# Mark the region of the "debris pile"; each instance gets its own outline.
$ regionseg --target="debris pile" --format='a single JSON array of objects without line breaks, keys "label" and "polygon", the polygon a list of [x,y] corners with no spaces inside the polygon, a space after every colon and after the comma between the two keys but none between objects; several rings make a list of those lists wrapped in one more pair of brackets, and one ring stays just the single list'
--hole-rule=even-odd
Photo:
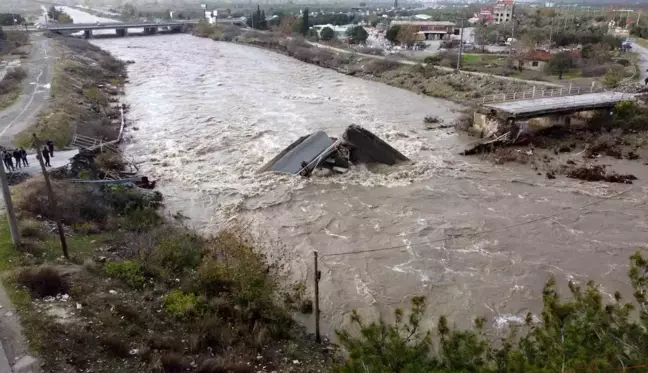
[{"label": "debris pile", "polygon": [[349,164],[370,163],[379,163],[389,165],[393,165],[410,160],[408,158],[371,132],[357,125],[351,125],[346,129],[341,138],[330,137],[322,131],[318,131],[306,136],[301,137],[291,144],[261,168],[258,172],[274,171],[308,176],[316,168],[325,168],[342,173],[348,169]]},{"label": "debris pile", "polygon": [[618,183],[632,184],[632,181],[637,179],[634,175],[628,174],[618,174],[614,172],[607,173],[604,165],[594,165],[589,167],[585,166],[572,169],[567,174],[568,177],[589,181],[602,181]]}]

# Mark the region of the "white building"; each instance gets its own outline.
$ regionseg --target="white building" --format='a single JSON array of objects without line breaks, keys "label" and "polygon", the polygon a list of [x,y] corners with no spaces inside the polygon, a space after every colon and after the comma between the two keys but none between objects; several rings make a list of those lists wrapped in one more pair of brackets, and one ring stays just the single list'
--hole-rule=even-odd
[{"label": "white building", "polygon": [[514,0],[498,0],[493,9],[493,21],[498,24],[506,23],[512,20],[514,4]]}]

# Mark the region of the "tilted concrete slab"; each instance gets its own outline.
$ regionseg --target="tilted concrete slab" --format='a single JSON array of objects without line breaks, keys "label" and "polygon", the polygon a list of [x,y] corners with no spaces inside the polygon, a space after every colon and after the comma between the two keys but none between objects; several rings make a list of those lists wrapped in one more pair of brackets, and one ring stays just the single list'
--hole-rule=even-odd
[{"label": "tilted concrete slab", "polygon": [[528,118],[545,115],[565,113],[580,111],[613,107],[620,101],[634,98],[634,94],[623,93],[619,92],[600,92],[581,95],[539,98],[527,100],[512,101],[483,105],[484,108],[495,110],[502,116],[510,118]]}]

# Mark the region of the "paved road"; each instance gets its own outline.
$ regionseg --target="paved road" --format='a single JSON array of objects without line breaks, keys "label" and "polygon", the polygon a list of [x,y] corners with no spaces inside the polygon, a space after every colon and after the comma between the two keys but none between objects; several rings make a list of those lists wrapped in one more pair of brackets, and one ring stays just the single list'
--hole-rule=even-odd
[{"label": "paved road", "polygon": [[32,42],[31,54],[27,62],[27,66],[28,74],[24,82],[24,88],[23,93],[14,104],[0,112],[0,145],[5,146],[10,146],[15,135],[35,122],[37,115],[42,107],[46,104],[49,97],[49,91],[51,80],[54,58],[50,54],[50,40],[42,35],[38,34],[31,34]]},{"label": "paved road", "polygon": [[637,52],[640,56],[639,68],[640,70],[640,81],[643,82],[648,76],[648,49],[634,42],[633,46],[633,50]]},{"label": "paved road", "polygon": [[[72,149],[74,150],[56,151],[54,152],[55,156],[49,160],[52,168],[58,168],[66,165],[70,162],[70,158],[78,154],[78,149]],[[27,155],[29,166],[27,167],[17,168],[16,171],[21,172],[26,172],[30,174],[36,174],[41,172],[41,169],[37,159],[36,158],[36,153]]]}]

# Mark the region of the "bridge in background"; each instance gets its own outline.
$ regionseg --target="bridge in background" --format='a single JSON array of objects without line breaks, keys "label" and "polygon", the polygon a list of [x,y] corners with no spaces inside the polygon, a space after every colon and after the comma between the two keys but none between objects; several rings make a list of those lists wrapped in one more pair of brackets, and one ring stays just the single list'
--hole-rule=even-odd
[{"label": "bridge in background", "polygon": [[[79,32],[83,32],[85,38],[93,38],[93,31],[115,30],[115,36],[119,36],[123,37],[128,35],[128,30],[138,29],[143,31],[143,35],[153,35],[159,33],[176,33],[185,32],[199,23],[199,20],[179,20],[175,21],[169,21],[155,22],[145,21],[98,23],[50,24],[41,28],[40,31],[47,31],[64,35],[68,35]],[[238,19],[216,19],[217,23],[246,27],[245,21]],[[102,34],[103,38],[111,34]]]}]

